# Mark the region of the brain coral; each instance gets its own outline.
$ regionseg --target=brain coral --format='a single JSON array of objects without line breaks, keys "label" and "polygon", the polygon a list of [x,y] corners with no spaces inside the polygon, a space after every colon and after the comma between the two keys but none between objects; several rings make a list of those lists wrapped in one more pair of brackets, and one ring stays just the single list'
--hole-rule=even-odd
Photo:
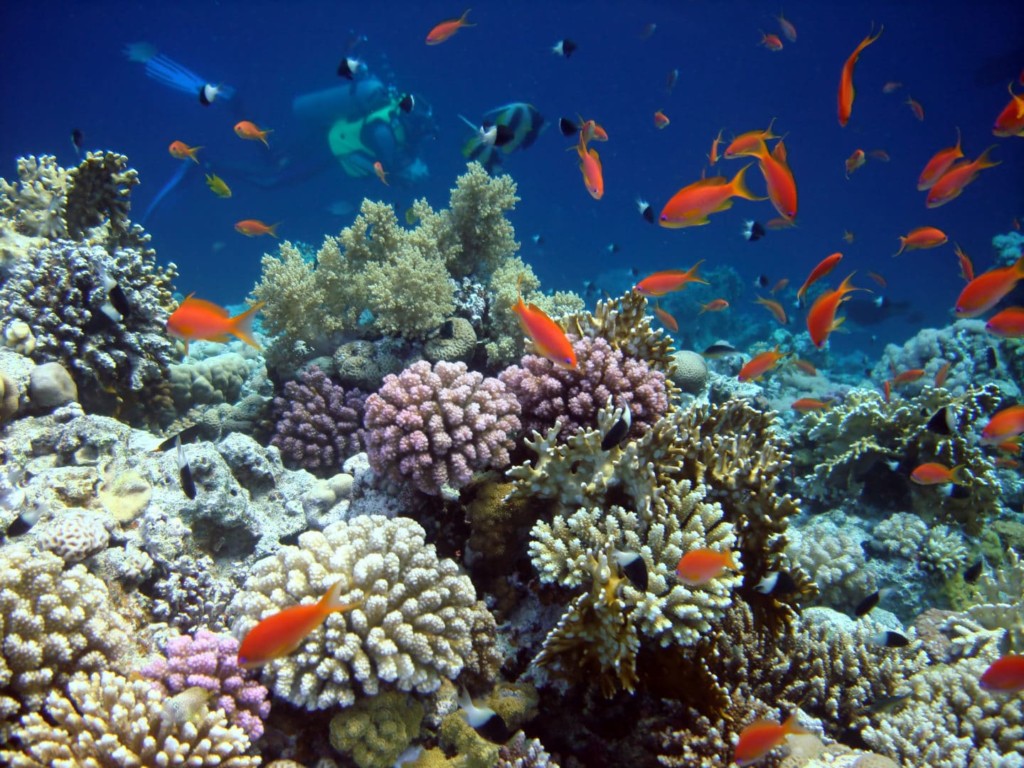
[{"label": "brain coral", "polygon": [[66,695],[53,690],[46,699],[46,718],[37,712],[27,715],[13,734],[20,751],[0,751],[0,756],[13,768],[51,768],[55,766],[99,768],[186,765],[191,767],[256,768],[261,758],[245,754],[250,750],[250,740],[240,727],[228,724],[224,711],[174,697],[169,700],[161,688],[145,680],[128,680],[105,670],[88,678],[80,674],[68,684]]},{"label": "brain coral", "polygon": [[115,668],[132,648],[126,629],[127,623],[111,606],[107,589],[101,580],[89,573],[80,565],[64,570],[64,561],[55,554],[37,551],[21,543],[12,543],[0,549],[0,648],[0,715],[10,715],[17,711],[19,701],[26,709],[35,710],[41,706],[47,693],[64,683],[74,672]]},{"label": "brain coral", "polygon": [[543,433],[556,424],[562,425],[558,439],[563,442],[581,429],[595,426],[597,411],[610,402],[619,407],[629,405],[632,418],[632,437],[641,434],[668,411],[669,401],[664,372],[652,369],[645,360],[628,356],[601,337],[571,337],[580,368],[576,371],[559,369],[545,358],[530,354],[524,356],[520,366],[510,366],[498,376],[516,396],[522,406],[524,429]]},{"label": "brain coral", "polygon": [[285,546],[275,555],[257,562],[245,584],[228,608],[233,633],[240,638],[264,617],[292,605],[317,601],[339,579],[344,582],[340,598],[346,602],[362,601],[360,606],[348,612],[333,614],[290,655],[263,666],[263,680],[275,694],[298,706],[313,709],[352,705],[358,691],[371,696],[386,688],[430,694],[440,686],[442,679],[455,679],[464,669],[493,675],[497,665],[493,645],[496,623],[482,602],[477,601],[474,586],[451,559],[439,560],[434,547],[425,543],[423,528],[413,520],[372,515],[336,523],[319,532],[306,532],[299,537],[298,546]]},{"label": "brain coral", "polygon": [[429,495],[457,496],[458,490],[469,483],[474,472],[491,468],[502,469],[509,464],[514,434],[520,429],[519,403],[500,380],[469,371],[464,363],[439,362],[433,366],[421,360],[397,375],[387,375],[380,390],[367,399],[365,419],[367,453],[373,470],[386,474],[397,483],[411,481],[415,488]]}]

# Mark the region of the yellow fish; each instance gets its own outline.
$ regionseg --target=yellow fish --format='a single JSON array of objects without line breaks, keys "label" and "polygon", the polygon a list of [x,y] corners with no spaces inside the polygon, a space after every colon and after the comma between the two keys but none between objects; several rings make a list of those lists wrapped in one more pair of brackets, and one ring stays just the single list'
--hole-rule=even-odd
[{"label": "yellow fish", "polygon": [[228,198],[232,196],[232,191],[224,181],[218,176],[214,174],[207,174],[205,178],[207,185],[216,196],[223,198]]}]

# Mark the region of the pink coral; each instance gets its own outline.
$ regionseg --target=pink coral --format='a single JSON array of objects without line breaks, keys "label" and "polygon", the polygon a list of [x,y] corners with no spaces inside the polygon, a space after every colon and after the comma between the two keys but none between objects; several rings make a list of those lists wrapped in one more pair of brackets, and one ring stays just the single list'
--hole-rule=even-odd
[{"label": "pink coral", "polygon": [[514,445],[513,436],[520,428],[518,402],[501,381],[468,370],[464,363],[437,362],[433,367],[427,361],[419,361],[397,375],[388,375],[377,393],[367,398],[364,423],[366,445],[370,463],[374,470],[397,482],[411,481],[416,489],[426,494],[450,496],[469,483],[474,472],[491,468],[502,469],[510,463],[509,452]]},{"label": "pink coral", "polygon": [[668,393],[664,374],[650,367],[645,360],[629,357],[602,337],[578,339],[570,335],[578,360],[578,371],[560,369],[544,358],[530,354],[523,356],[520,366],[512,366],[504,370],[499,377],[517,397],[522,408],[524,430],[543,432],[556,424],[563,425],[557,439],[564,441],[582,429],[597,427],[596,413],[611,400],[618,408],[628,404],[632,418],[631,437],[639,436],[668,411]]},{"label": "pink coral", "polygon": [[230,721],[244,730],[254,742],[264,733],[263,720],[269,715],[270,703],[267,699],[267,689],[252,678],[252,674],[238,666],[237,659],[239,641],[230,635],[214,633],[200,629],[192,636],[184,635],[175,637],[168,641],[166,647],[167,658],[160,657],[146,665],[141,671],[141,675],[156,682],[169,694],[173,695],[192,687],[200,687],[210,691],[213,696],[211,706],[224,710]]}]

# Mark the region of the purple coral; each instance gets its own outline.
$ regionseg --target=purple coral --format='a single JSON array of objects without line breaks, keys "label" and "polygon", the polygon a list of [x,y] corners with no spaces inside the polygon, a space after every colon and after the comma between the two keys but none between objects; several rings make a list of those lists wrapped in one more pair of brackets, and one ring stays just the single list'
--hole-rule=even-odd
[{"label": "purple coral", "polygon": [[269,715],[270,706],[267,689],[251,677],[251,673],[239,667],[237,660],[239,641],[230,635],[212,633],[206,630],[198,630],[194,636],[182,635],[169,640],[166,646],[167,658],[160,657],[141,669],[141,676],[157,682],[170,696],[196,686],[211,692],[214,698],[212,704],[226,713],[230,721],[244,730],[254,742],[264,731],[263,720]]},{"label": "purple coral", "polygon": [[558,439],[561,443],[582,429],[596,427],[598,411],[611,400],[618,407],[628,404],[632,419],[631,437],[639,436],[667,412],[669,406],[665,375],[649,366],[645,360],[629,357],[601,337],[571,338],[578,360],[578,371],[560,369],[544,358],[529,353],[523,357],[520,366],[510,366],[498,376],[519,400],[522,409],[524,430],[543,432],[559,423],[562,427]]},{"label": "purple coral", "polygon": [[289,381],[284,386],[284,397],[274,398],[274,410],[276,418],[275,433],[269,442],[281,450],[283,460],[288,467],[306,469],[316,474],[333,474],[339,471],[343,460],[362,451],[363,437],[361,427],[366,394],[357,389],[347,390],[335,383],[317,366],[311,366],[302,376],[301,382]]},{"label": "purple coral", "polygon": [[469,483],[473,472],[491,468],[502,469],[510,463],[509,451],[514,445],[513,436],[520,428],[518,402],[501,381],[468,370],[464,363],[437,362],[433,367],[427,361],[419,361],[398,374],[386,376],[380,390],[366,399],[365,438],[370,463],[374,470],[385,474],[395,482],[411,481],[416,489],[430,495],[451,495]]}]

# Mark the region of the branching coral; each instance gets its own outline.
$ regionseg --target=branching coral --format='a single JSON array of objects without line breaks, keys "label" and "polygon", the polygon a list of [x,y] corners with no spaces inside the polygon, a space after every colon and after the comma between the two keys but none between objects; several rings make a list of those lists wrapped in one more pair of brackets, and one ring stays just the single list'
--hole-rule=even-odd
[{"label": "branching coral", "polygon": [[342,580],[341,600],[359,605],[349,612],[333,614],[290,655],[271,662],[263,668],[263,680],[279,697],[310,710],[354,703],[357,689],[370,696],[388,688],[425,693],[435,691],[444,678],[453,679],[469,668],[489,677],[496,673],[497,659],[493,646],[496,627],[492,617],[477,597],[472,583],[451,560],[438,560],[434,547],[424,542],[425,531],[412,519],[369,515],[330,525],[321,532],[302,533],[296,546],[285,546],[275,555],[255,563],[245,585],[228,608],[234,635],[241,637],[261,619],[290,605],[315,602],[334,584]]},{"label": "branching coral", "polygon": [[53,690],[46,699],[45,716],[35,712],[24,717],[14,735],[15,749],[0,751],[0,756],[13,768],[50,768],[60,766],[120,767],[186,765],[195,767],[254,768],[260,764],[260,758],[249,755],[250,740],[241,728],[228,724],[224,711],[187,698],[184,694],[168,699],[160,688],[145,680],[130,681],[111,672],[105,671],[87,678],[81,674],[68,684],[66,694]]}]

